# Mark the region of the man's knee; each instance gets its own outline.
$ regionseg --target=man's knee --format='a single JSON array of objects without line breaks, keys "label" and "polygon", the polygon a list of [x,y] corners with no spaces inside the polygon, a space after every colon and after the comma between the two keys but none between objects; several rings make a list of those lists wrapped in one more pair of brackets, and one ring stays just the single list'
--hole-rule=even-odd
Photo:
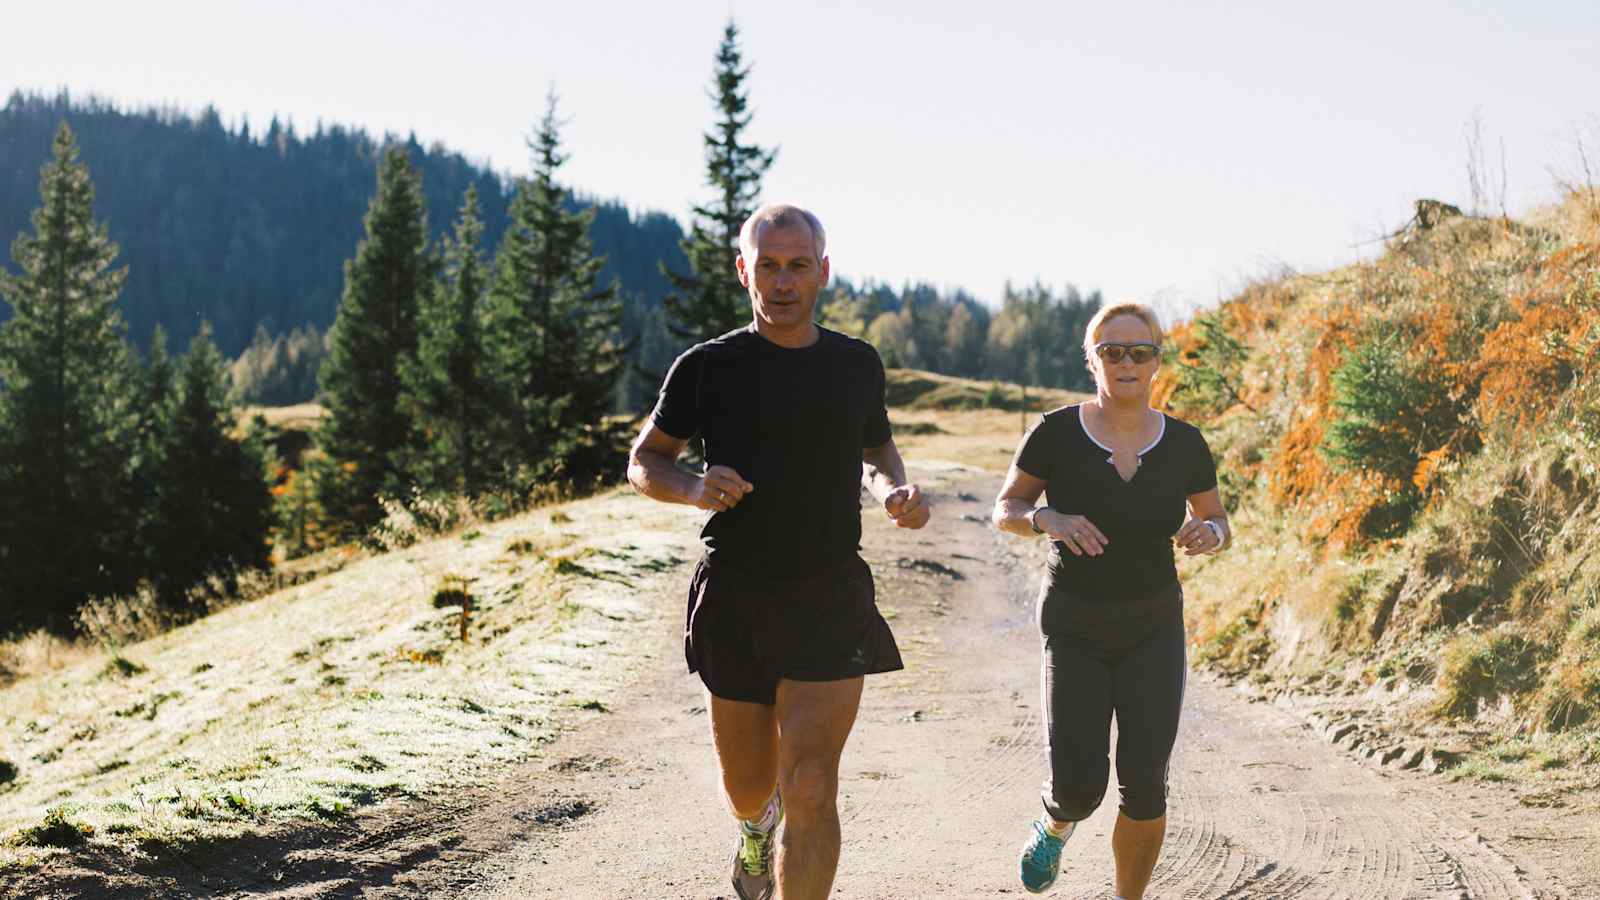
[{"label": "man's knee", "polygon": [[1121,798],[1119,808],[1121,813],[1130,820],[1143,821],[1158,819],[1165,815],[1167,810],[1167,784],[1163,781],[1139,781],[1131,783],[1119,785]]},{"label": "man's knee", "polygon": [[1089,817],[1103,801],[1106,783],[1093,784],[1050,781],[1046,783],[1042,795],[1045,807],[1050,816],[1058,821],[1080,821]]},{"label": "man's knee", "polygon": [[780,792],[787,810],[804,818],[814,814],[822,814],[835,808],[838,790],[838,761],[830,757],[801,758],[779,773]]}]

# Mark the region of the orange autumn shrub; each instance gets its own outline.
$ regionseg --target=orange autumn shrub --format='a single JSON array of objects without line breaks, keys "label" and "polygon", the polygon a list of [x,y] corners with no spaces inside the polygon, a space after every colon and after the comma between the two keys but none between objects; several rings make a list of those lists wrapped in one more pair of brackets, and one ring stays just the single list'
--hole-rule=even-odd
[{"label": "orange autumn shrub", "polygon": [[1181,374],[1176,367],[1185,365],[1194,357],[1195,339],[1192,323],[1186,321],[1169,328],[1165,336],[1168,351],[1152,383],[1151,405],[1158,409],[1173,409],[1173,395],[1181,380]]},{"label": "orange autumn shrub", "polygon": [[1354,307],[1344,305],[1326,314],[1311,316],[1311,328],[1317,335],[1304,376],[1307,382],[1306,394],[1287,430],[1279,442],[1274,465],[1269,474],[1272,497],[1282,504],[1295,505],[1314,497],[1332,480],[1333,471],[1320,451],[1324,441],[1332,403],[1332,371],[1340,365],[1346,351],[1355,345],[1361,321]]},{"label": "orange autumn shrub", "polygon": [[1562,392],[1580,375],[1594,374],[1596,346],[1600,344],[1600,244],[1578,244],[1556,252],[1537,266],[1532,288],[1513,299],[1514,318],[1501,323],[1487,334],[1473,372],[1481,381],[1476,404],[1478,415],[1486,421],[1504,419],[1523,426],[1541,424],[1554,409]]}]

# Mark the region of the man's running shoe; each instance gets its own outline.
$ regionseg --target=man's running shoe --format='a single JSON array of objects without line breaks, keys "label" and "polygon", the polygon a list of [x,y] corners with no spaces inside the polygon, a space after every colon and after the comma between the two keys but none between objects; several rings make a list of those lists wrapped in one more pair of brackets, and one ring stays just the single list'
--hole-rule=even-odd
[{"label": "man's running shoe", "polygon": [[1059,874],[1061,852],[1066,838],[1052,835],[1042,821],[1037,819],[1032,824],[1032,835],[1020,854],[1019,867],[1020,877],[1024,888],[1033,893],[1040,893],[1051,887]]},{"label": "man's running shoe", "polygon": [[732,863],[732,884],[739,900],[768,900],[772,897],[775,885],[772,860],[777,831],[782,821],[783,813],[781,798],[776,799],[777,815],[771,828],[765,831],[741,822],[738,829],[738,837]]}]

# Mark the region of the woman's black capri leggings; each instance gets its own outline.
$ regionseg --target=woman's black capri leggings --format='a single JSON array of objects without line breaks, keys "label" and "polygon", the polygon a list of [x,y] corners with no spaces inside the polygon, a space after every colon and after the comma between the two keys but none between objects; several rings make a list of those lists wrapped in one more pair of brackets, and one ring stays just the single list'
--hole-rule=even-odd
[{"label": "woman's black capri leggings", "polygon": [[1043,699],[1051,772],[1041,791],[1046,812],[1057,821],[1080,821],[1090,816],[1103,800],[1108,780],[1110,725],[1114,713],[1117,723],[1116,765],[1121,798],[1120,811],[1132,820],[1153,820],[1165,815],[1169,759],[1176,739],[1186,678],[1186,661],[1181,589],[1176,582],[1156,596],[1127,605],[1090,603],[1048,586],[1040,598],[1039,617],[1043,641]]}]

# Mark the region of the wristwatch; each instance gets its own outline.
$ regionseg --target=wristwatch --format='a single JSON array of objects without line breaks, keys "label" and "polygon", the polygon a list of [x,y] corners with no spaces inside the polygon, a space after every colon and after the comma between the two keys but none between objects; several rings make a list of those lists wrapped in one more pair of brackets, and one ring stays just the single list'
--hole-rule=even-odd
[{"label": "wristwatch", "polygon": [[1028,516],[1028,520],[1032,529],[1035,534],[1041,534],[1045,532],[1037,525],[1036,518],[1040,512],[1050,507],[1034,507]]}]

